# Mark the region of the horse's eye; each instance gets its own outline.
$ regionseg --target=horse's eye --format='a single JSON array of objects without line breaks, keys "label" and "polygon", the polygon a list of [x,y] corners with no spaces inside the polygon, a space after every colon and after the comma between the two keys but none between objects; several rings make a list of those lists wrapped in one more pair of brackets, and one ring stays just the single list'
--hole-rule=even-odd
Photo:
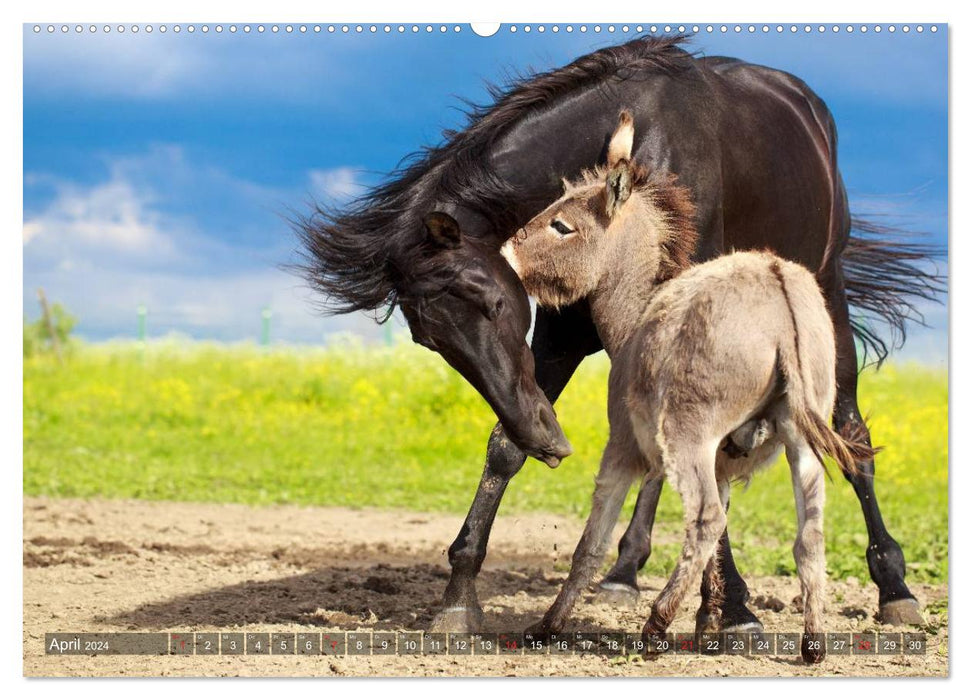
[{"label": "horse's eye", "polygon": [[575,232],[568,225],[559,219],[554,219],[550,225],[555,231],[564,236]]}]

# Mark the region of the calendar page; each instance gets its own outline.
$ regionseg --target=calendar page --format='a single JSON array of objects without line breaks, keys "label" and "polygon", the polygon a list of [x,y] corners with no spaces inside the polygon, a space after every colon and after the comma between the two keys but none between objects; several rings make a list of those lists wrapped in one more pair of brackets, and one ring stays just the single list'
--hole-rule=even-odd
[{"label": "calendar page", "polygon": [[741,676],[948,676],[949,30],[947,22],[658,23],[648,6],[627,22],[28,22],[23,25],[23,673],[27,676]]}]

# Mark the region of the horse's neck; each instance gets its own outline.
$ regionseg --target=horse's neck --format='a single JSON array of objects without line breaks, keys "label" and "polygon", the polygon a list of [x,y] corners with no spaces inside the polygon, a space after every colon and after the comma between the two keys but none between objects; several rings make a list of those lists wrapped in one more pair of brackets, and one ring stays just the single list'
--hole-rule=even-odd
[{"label": "horse's neck", "polygon": [[613,356],[630,337],[639,324],[655,290],[660,261],[660,237],[666,233],[664,218],[649,202],[646,196],[635,192],[605,234],[607,238],[604,244],[609,246],[604,273],[596,290],[589,296],[592,317],[608,355]]}]

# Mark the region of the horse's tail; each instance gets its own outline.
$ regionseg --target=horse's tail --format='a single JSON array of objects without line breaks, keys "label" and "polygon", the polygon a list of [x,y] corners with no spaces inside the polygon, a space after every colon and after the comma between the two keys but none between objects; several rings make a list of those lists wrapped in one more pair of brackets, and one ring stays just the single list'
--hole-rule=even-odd
[{"label": "horse's tail", "polygon": [[[933,263],[945,253],[941,246],[909,240],[914,235],[902,230],[853,217],[849,239],[840,256],[847,301],[855,313],[851,313],[851,326],[862,347],[864,367],[872,352],[879,367],[891,351],[902,346],[906,339],[907,322],[925,325],[924,317],[917,305],[920,300],[939,301],[938,295],[946,290],[946,280]],[[872,328],[872,321],[884,321],[890,328],[889,343]]]},{"label": "horse's tail", "polygon": [[[867,442],[862,425],[858,424],[861,432],[841,434],[832,429],[825,418],[815,409],[813,399],[820,387],[813,386],[812,372],[807,370],[806,363],[812,361],[812,348],[807,351],[801,347],[806,341],[820,336],[819,329],[812,326],[829,323],[822,294],[813,281],[800,286],[795,278],[789,277],[778,262],[774,262],[771,270],[780,286],[790,317],[792,328],[792,337],[781,342],[778,348],[777,365],[786,387],[786,398],[792,420],[821,464],[824,454],[832,457],[847,475],[858,472],[857,463],[872,459],[876,451]],[[811,297],[801,290],[812,290]],[[813,305],[818,308],[813,312]]]}]

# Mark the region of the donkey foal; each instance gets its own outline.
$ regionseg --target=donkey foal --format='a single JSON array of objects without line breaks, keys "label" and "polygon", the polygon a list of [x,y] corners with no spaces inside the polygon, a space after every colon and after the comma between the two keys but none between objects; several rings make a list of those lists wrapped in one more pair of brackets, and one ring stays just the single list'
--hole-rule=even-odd
[{"label": "donkey foal", "polygon": [[[682,552],[674,573],[656,601],[643,631],[645,640],[667,631],[688,590],[697,586],[704,572],[717,607],[719,583],[712,555],[725,528],[730,482],[748,479],[784,447],[793,479],[798,525],[794,553],[803,594],[805,621],[802,655],[807,662],[819,662],[825,654],[821,640],[825,571],[823,531],[824,482],[823,453],[833,456],[845,471],[873,453],[868,447],[837,435],[828,425],[835,397],[835,344],[832,324],[814,276],[802,267],[765,252],[736,253],[690,267],[695,238],[688,194],[669,179],[654,178],[631,160],[633,121],[625,111],[609,145],[607,167],[589,171],[565,187],[565,195],[535,218],[504,246],[503,253],[539,304],[560,308],[587,297],[597,329],[611,360],[608,402],[610,434],[596,481],[592,511],[574,555],[569,579],[537,628],[548,632],[563,629],[577,598],[599,568],[625,497],[635,479],[666,477],[682,497],[686,530]],[[729,441],[745,450],[722,450]]]}]

